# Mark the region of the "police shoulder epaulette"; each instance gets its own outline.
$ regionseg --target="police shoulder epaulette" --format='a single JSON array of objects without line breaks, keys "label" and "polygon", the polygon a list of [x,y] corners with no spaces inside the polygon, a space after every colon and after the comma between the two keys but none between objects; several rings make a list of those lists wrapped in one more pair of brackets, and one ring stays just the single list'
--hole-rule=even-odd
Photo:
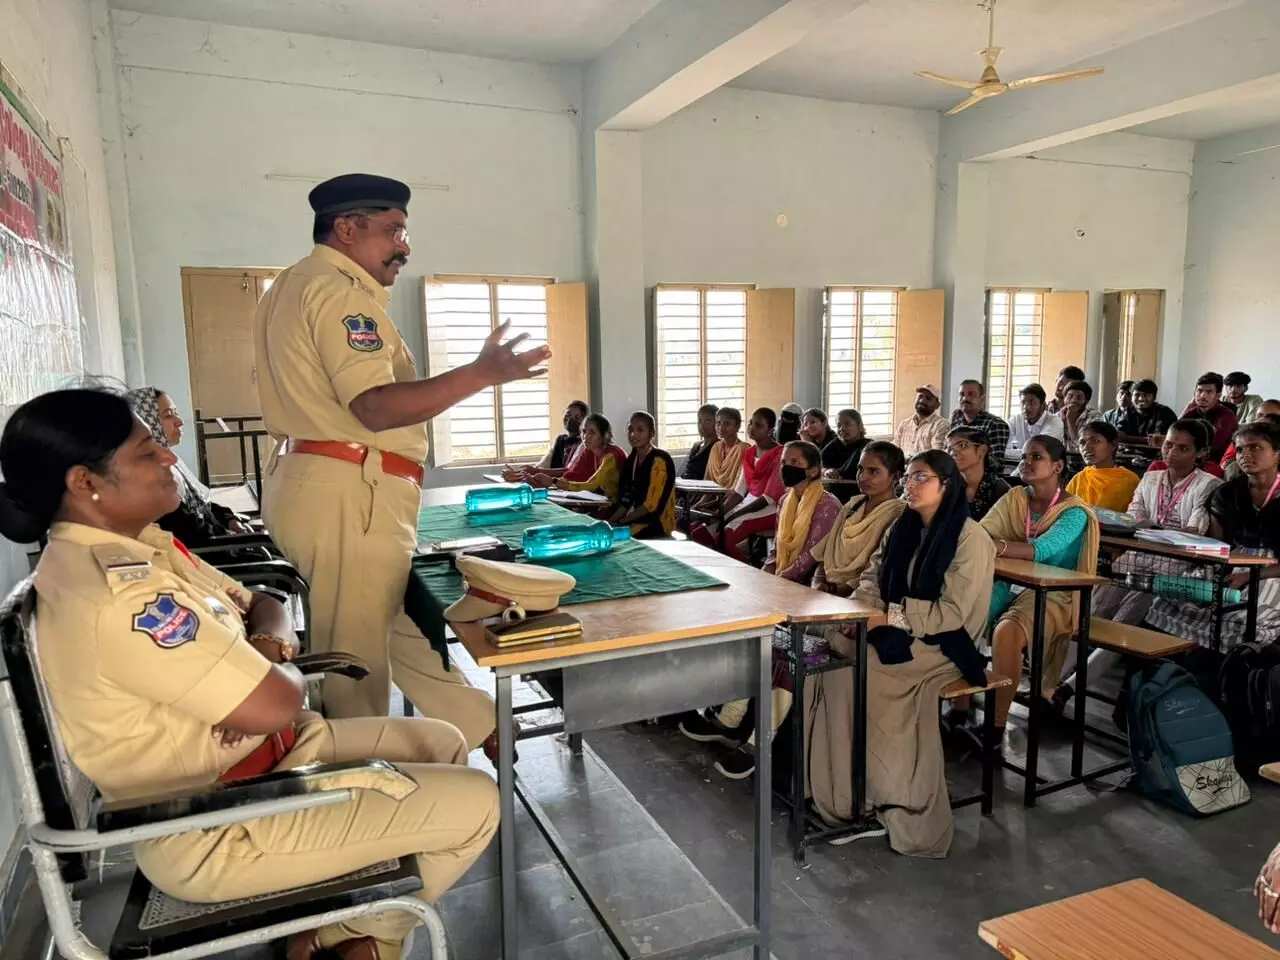
[{"label": "police shoulder epaulette", "polygon": [[336,268],[341,274],[351,281],[352,285],[356,287],[369,296],[374,296],[372,289],[360,279],[342,268]]},{"label": "police shoulder epaulette", "polygon": [[92,547],[91,551],[96,561],[102,570],[109,584],[114,588],[134,582],[144,581],[151,576],[152,562],[140,559],[122,546],[110,544],[101,544]]}]

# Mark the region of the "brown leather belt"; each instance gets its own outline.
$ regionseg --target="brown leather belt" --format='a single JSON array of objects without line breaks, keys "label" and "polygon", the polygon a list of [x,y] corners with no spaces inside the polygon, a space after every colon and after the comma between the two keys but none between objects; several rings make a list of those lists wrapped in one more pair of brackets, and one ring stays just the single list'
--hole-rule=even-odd
[{"label": "brown leather belt", "polygon": [[[363,444],[335,441],[302,440],[290,438],[285,441],[281,451],[282,454],[304,454],[327,457],[359,465],[365,464],[371,449]],[[408,480],[421,487],[425,478],[425,470],[421,464],[402,455],[380,450],[382,472],[386,474]]]},{"label": "brown leather belt", "polygon": [[219,782],[226,783],[263,775],[272,771],[275,767],[289,752],[296,743],[296,733],[292,725],[267,737],[262,744],[238,763],[217,777]]}]

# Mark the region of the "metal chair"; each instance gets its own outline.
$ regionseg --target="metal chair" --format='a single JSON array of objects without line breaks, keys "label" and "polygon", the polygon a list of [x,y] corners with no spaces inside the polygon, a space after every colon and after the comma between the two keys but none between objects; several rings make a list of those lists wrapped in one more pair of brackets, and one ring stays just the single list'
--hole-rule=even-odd
[{"label": "metal chair", "polygon": [[105,804],[68,755],[56,728],[37,654],[36,592],[29,579],[16,587],[0,609],[0,718],[11,756],[36,876],[58,954],[69,960],[131,960],[138,957],[189,960],[275,940],[325,925],[387,911],[407,911],[423,924],[430,941],[432,960],[447,960],[446,932],[434,907],[411,894],[423,889],[415,856],[404,856],[304,888],[217,904],[187,903],[156,890],[140,871],[135,872],[125,906],[109,946],[92,944],[78,928],[70,885],[88,878],[88,853],[155,838],[220,827],[264,817],[350,801],[372,774],[402,787],[403,774],[382,760],[312,765],[210,788]]}]

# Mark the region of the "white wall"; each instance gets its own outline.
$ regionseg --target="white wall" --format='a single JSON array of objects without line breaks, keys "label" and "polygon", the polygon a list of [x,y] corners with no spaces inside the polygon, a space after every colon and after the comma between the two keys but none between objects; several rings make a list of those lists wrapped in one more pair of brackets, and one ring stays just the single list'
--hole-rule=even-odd
[{"label": "white wall", "polygon": [[[1193,143],[1113,133],[1042,153],[1035,158],[993,162],[989,166],[985,284],[1091,291],[1087,372],[1096,384],[1101,366],[1101,296],[1106,289],[1161,289],[1166,291],[1159,381],[1163,396],[1173,406],[1186,383],[1177,376],[1183,304],[1183,268]],[[981,376],[980,371],[959,372],[964,376]],[[1111,398],[1099,398],[1105,408]]]},{"label": "white wall", "polygon": [[[933,279],[934,188],[939,116],[933,112],[843,103],[723,87],[643,134],[643,208],[644,282],[742,282],[767,287],[797,287],[796,399],[804,405],[821,401],[821,290],[831,284],[875,284],[929,287]],[[778,215],[786,214],[787,226],[777,226]]]},{"label": "white wall", "polygon": [[409,210],[413,258],[394,290],[390,313],[422,363],[422,275],[441,272],[542,275],[578,281],[583,271],[578,125],[582,75],[577,69],[498,61],[118,12],[113,14],[147,376],[171,391],[185,410],[190,408],[180,277],[181,266],[286,266],[309,252],[311,221],[305,195],[318,179],[355,170],[387,174],[417,185]]},{"label": "white wall", "polygon": [[1251,391],[1267,397],[1280,397],[1280,272],[1277,268],[1277,254],[1280,249],[1280,149],[1241,156],[1244,152],[1280,143],[1280,125],[1197,143],[1190,205],[1180,381],[1186,386],[1207,369],[1225,373],[1241,368],[1253,377]]},{"label": "white wall", "polygon": [[[94,312],[86,316],[89,345],[85,355],[100,371],[117,377],[123,370],[116,300],[111,228],[100,132],[88,3],[84,0],[0,0],[0,60],[19,82],[30,102],[41,111],[56,135],[65,139],[68,211],[72,240],[78,240],[74,254],[82,305]],[[12,797],[8,757],[0,743],[0,863],[15,835],[17,806]],[[6,590],[29,571],[25,554],[0,540],[0,587]]]}]

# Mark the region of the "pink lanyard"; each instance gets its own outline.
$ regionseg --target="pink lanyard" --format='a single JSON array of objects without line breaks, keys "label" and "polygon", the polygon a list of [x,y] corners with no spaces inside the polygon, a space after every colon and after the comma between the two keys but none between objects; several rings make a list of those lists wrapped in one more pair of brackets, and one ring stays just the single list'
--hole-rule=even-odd
[{"label": "pink lanyard", "polygon": [[1166,498],[1166,477],[1162,477],[1158,492],[1158,499],[1156,513],[1157,525],[1164,526],[1167,520],[1179,503],[1195,479],[1197,470],[1193,470],[1179,486],[1173,489],[1171,494]]},{"label": "pink lanyard", "polygon": [[[1025,539],[1029,544],[1031,540],[1033,527],[1032,523],[1029,497],[1028,500],[1028,508],[1025,523]],[[1048,506],[1041,515],[1042,517],[1051,511],[1060,499],[1062,495],[1062,490],[1058,489]],[[1038,521],[1035,528],[1038,534]]]},{"label": "pink lanyard", "polygon": [[1262,504],[1257,508],[1259,513],[1265,509],[1276,495],[1278,490],[1280,490],[1280,474],[1279,472]]}]

